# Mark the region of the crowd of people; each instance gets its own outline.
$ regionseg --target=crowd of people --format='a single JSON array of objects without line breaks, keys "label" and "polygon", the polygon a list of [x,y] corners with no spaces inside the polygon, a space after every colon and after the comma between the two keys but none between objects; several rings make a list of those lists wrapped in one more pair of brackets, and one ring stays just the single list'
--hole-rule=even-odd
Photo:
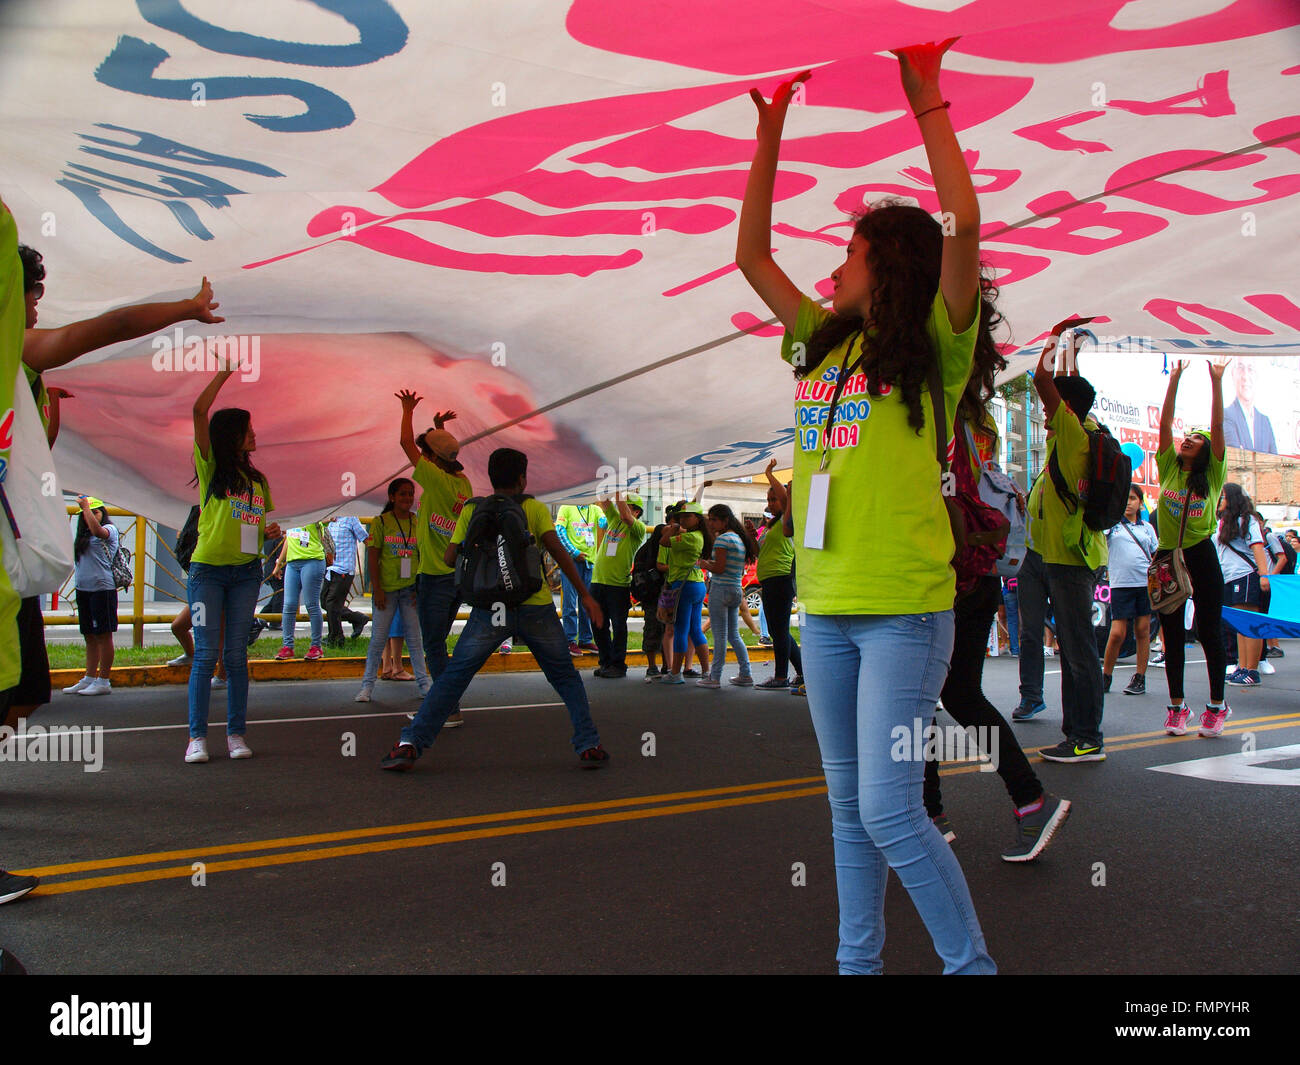
[{"label": "crowd of people", "polygon": [[[1120,523],[1095,529],[1073,487],[1088,480],[1095,390],[1074,368],[1056,373],[1061,336],[1089,319],[1068,318],[1051,330],[1033,378],[1048,421],[1048,463],[1022,505],[1029,547],[1006,602],[1002,582],[946,487],[976,482],[996,454],[998,427],[988,412],[999,370],[997,291],[980,266],[980,206],[938,82],[947,42],[897,51],[903,91],[920,130],[944,224],[919,207],[883,202],[857,217],[826,308],[802,292],[772,258],[773,189],[787,109],[806,72],[780,86],[770,102],[755,90],[758,136],[739,223],[736,265],[785,329],[780,353],[794,372],[799,435],[789,484],[768,470],[767,516],[757,529],[724,505],[683,499],[650,528],[641,497],[624,492],[551,511],[528,494],[528,455],[507,447],[492,451],[478,495],[464,472],[449,410],[416,435],[417,393],[403,388],[398,443],[413,469],[387,486],[387,504],[367,528],[351,516],[280,530],[249,410],[215,405],[235,370],[217,372],[193,402],[197,542],[187,568],[191,640],[178,664],[189,664],[187,763],[208,762],[209,705],[219,658],[224,668],[228,756],[247,759],[248,645],[269,540],[281,538],[271,577],[284,581],[281,659],[294,657],[297,607],[304,598],[310,621],[309,661],[342,639],[342,623],[372,630],[358,702],[369,702],[400,621],[422,702],[380,766],[409,771],[445,728],[462,724],[459,701],[490,655],[525,644],[568,709],[578,764],[594,770],[609,763],[574,656],[595,652],[598,680],[626,678],[631,601],[642,604],[648,683],[792,692],[806,697],[827,778],[840,914],[838,962],[841,973],[880,973],[887,873],[895,871],[928,927],[946,973],[996,972],[955,851],[934,760],[896,759],[887,740],[897,728],[930,727],[939,705],[961,725],[997,731],[1000,775],[1011,802],[1016,835],[1001,857],[1020,864],[1036,859],[1064,825],[1072,803],[1045,790],[1008,722],[982,692],[986,640],[1000,605],[1017,633],[1021,701],[1011,719],[1023,722],[1045,711],[1043,634],[1049,621],[1062,659],[1062,740],[1038,753],[1061,764],[1104,762],[1103,705],[1130,624],[1137,640],[1137,668],[1124,694],[1142,695],[1157,618],[1168,691],[1165,731],[1186,734],[1185,611],[1154,614],[1144,575],[1157,552],[1181,551],[1190,580],[1195,636],[1206,651],[1209,697],[1199,717],[1200,736],[1219,737],[1230,714],[1224,685],[1255,686],[1272,650],[1222,624],[1221,607],[1264,608],[1269,576],[1294,566],[1294,552],[1266,531],[1240,486],[1225,483],[1223,360],[1212,362],[1210,424],[1175,441],[1173,409],[1184,362],[1173,367],[1160,423],[1158,496],[1143,521],[1143,492],[1133,488]],[[54,442],[60,397],[39,375],[99,346],[183,321],[221,322],[207,279],[193,300],[131,308],[53,339],[33,328],[44,275],[37,254],[23,252],[27,337],[13,314],[14,230],[3,214],[5,358],[20,350]],[[76,542],[78,611],[87,641],[86,675],[70,692],[107,693],[117,606],[110,567],[117,534],[97,500],[82,497]],[[49,699],[36,679],[44,653],[39,611],[22,603],[23,664],[0,658],[10,715]],[[744,639],[742,572],[753,561],[775,658],[772,677],[756,683]],[[509,596],[471,598],[488,539],[510,557]],[[1113,629],[1101,655],[1091,619],[1099,569],[1109,563]],[[532,572],[529,551],[545,548],[563,573],[562,610]],[[346,608],[360,544],[373,591],[373,617]],[[472,608],[451,654],[447,640],[463,597]],[[796,576],[802,622],[797,641],[790,631]],[[713,649],[703,628],[706,595]],[[725,678],[728,649],[737,671]]]}]

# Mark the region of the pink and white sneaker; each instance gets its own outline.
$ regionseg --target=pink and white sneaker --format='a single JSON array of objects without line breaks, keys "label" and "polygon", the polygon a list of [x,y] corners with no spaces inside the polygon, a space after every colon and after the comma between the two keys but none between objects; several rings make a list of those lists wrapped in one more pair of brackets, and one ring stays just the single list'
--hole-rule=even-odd
[{"label": "pink and white sneaker", "polygon": [[286,646],[282,646],[278,651],[275,657],[277,661],[284,661],[294,659],[294,652],[292,647]]},{"label": "pink and white sneaker", "polygon": [[1181,736],[1186,734],[1188,730],[1187,726],[1191,711],[1185,702],[1178,706],[1169,706],[1164,728],[1167,734],[1175,736]]},{"label": "pink and white sneaker", "polygon": [[1232,710],[1225,704],[1221,710],[1216,710],[1208,706],[1201,716],[1199,734],[1202,737],[1214,738],[1222,734],[1226,719],[1231,716]]},{"label": "pink and white sneaker", "polygon": [[322,648],[317,646],[310,647],[305,656],[305,660],[310,661],[320,660],[324,658]]}]

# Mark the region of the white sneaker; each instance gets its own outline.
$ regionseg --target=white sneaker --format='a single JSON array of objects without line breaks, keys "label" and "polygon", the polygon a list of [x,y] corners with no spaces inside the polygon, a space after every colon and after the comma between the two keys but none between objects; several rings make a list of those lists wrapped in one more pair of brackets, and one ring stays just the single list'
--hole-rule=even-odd
[{"label": "white sneaker", "polygon": [[247,744],[243,735],[228,735],[227,740],[228,751],[230,759],[247,759],[253,756],[251,749]]},{"label": "white sneaker", "polygon": [[192,738],[189,742],[185,756],[186,763],[205,763],[209,761],[209,757],[205,738]]},{"label": "white sneaker", "polygon": [[213,690],[225,689],[228,685],[227,679],[214,675],[211,679],[210,685]]},{"label": "white sneaker", "polygon": [[1274,666],[1266,660],[1261,658],[1258,667],[1259,672],[1264,675],[1273,675],[1276,671]]},{"label": "white sneaker", "polygon": [[190,666],[193,660],[191,655],[184,654],[166,662],[166,666],[181,667]]},{"label": "white sneaker", "polygon": [[68,694],[79,693],[85,688],[92,684],[95,678],[93,678],[88,675],[85,675],[73,685],[63,688],[62,691]]},{"label": "white sneaker", "polygon": [[360,703],[368,703],[372,701],[372,694],[370,689],[364,688],[355,696],[354,701]]},{"label": "white sneaker", "polygon": [[90,683],[77,692],[78,695],[85,696],[96,696],[110,694],[112,690],[111,683],[107,678],[93,678]]},{"label": "white sneaker", "polygon": [[1227,663],[1225,667],[1225,676],[1231,675],[1238,670],[1239,666],[1237,663]]}]

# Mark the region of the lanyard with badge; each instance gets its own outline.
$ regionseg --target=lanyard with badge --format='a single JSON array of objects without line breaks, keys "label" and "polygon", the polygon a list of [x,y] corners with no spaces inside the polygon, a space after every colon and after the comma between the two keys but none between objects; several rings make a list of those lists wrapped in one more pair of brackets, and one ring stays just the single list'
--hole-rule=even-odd
[{"label": "lanyard with badge", "polygon": [[[849,360],[852,349],[851,342],[839,371],[822,437],[821,457],[817,473],[810,475],[808,500],[804,520],[804,548],[822,550],[825,545],[825,525],[828,509],[830,475],[826,470],[833,426],[838,403],[849,378],[861,368],[866,358],[865,350],[861,351],[858,358],[850,365]],[[787,506],[791,505],[791,501],[787,499]]]},{"label": "lanyard with badge", "polygon": [[402,538],[402,547],[395,549],[399,557],[399,579],[406,580],[412,576],[411,561],[411,545],[413,533],[414,518],[409,518],[407,528],[403,530],[397,514],[393,512],[392,517]]}]

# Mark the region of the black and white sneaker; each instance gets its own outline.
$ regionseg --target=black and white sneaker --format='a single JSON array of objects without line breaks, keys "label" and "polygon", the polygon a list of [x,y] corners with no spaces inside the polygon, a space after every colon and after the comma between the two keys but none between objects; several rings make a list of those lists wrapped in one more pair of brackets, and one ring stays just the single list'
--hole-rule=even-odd
[{"label": "black and white sneaker", "polygon": [[1069,801],[1044,793],[1040,810],[1022,816],[1016,811],[1016,837],[1002,856],[1005,862],[1028,862],[1036,858],[1046,847],[1060,826],[1067,819],[1071,805]]},{"label": "black and white sneaker", "polygon": [[1067,739],[1054,746],[1041,749],[1038,754],[1045,760],[1062,763],[1085,762],[1101,762],[1107,758],[1102,745],[1080,744],[1073,740]]},{"label": "black and white sneaker", "polygon": [[21,897],[34,889],[39,883],[39,878],[31,876],[19,876],[0,870],[0,904],[6,903]]},{"label": "black and white sneaker", "polygon": [[1123,694],[1128,695],[1146,695],[1145,678],[1144,674],[1135,673],[1128,684],[1123,690]]}]

